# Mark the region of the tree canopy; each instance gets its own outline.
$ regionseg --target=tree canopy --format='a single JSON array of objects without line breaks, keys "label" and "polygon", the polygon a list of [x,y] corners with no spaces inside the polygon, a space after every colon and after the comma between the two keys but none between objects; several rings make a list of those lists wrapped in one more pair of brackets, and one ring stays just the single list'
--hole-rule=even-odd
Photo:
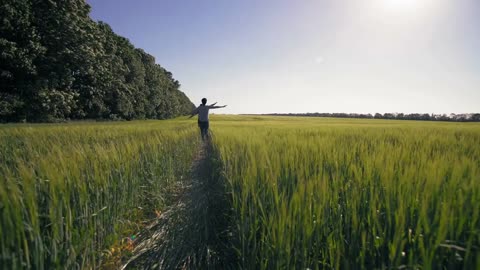
[{"label": "tree canopy", "polygon": [[30,122],[53,121],[72,119],[165,119],[189,113],[194,106],[185,94],[179,90],[181,84],[172,77],[172,73],[157,64],[154,57],[141,49],[136,48],[129,40],[114,33],[110,26],[103,22],[95,22],[89,17],[90,7],[84,0],[57,1],[53,0],[4,0],[0,6],[0,84],[0,121],[26,121]]}]

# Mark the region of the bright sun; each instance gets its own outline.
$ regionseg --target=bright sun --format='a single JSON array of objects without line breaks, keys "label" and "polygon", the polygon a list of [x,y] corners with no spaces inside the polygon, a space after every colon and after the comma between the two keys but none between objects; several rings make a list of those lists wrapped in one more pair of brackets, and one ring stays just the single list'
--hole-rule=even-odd
[{"label": "bright sun", "polygon": [[384,8],[390,11],[395,12],[412,12],[419,11],[426,8],[431,4],[432,0],[379,0],[384,3],[383,4]]},{"label": "bright sun", "polygon": [[423,2],[419,0],[384,0],[386,8],[393,10],[409,10],[414,9],[419,6],[419,2]]},{"label": "bright sun", "polygon": [[406,26],[410,25],[412,26],[433,18],[445,7],[445,2],[452,0],[368,0],[372,5],[371,13],[368,14],[384,23],[391,25],[399,25]]}]

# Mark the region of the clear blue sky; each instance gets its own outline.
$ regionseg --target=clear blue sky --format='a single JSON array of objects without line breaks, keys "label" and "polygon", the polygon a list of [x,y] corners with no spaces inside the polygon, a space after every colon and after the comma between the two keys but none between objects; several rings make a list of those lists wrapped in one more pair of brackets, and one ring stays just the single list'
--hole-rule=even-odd
[{"label": "clear blue sky", "polygon": [[202,96],[229,106],[221,113],[318,112],[356,112],[360,113],[391,112],[451,113],[480,112],[480,1],[475,0],[230,0],[86,0],[92,7],[91,18],[109,23],[116,33],[128,38],[132,43],[156,57],[157,62],[172,72],[182,85],[181,89],[198,105]]}]

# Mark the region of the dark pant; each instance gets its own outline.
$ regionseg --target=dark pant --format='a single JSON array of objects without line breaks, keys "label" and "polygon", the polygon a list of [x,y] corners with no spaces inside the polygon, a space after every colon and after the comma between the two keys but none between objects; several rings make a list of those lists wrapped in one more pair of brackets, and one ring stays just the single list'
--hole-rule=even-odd
[{"label": "dark pant", "polygon": [[204,140],[209,137],[208,136],[209,122],[207,121],[198,121],[198,125],[200,129],[201,133],[202,140]]}]

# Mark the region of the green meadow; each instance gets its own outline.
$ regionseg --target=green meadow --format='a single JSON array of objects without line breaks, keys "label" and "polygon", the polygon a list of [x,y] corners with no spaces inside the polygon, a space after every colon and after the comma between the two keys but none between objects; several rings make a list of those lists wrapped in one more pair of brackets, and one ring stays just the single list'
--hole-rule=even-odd
[{"label": "green meadow", "polygon": [[190,123],[178,121],[133,121],[135,122],[26,125],[11,125],[0,127],[0,211],[2,216],[0,226],[0,265],[11,265],[13,269],[64,269],[95,268],[98,260],[105,249],[119,241],[128,232],[135,232],[137,222],[154,210],[160,210],[169,203],[169,194],[182,183],[199,142],[195,127]]},{"label": "green meadow", "polygon": [[[232,236],[230,245],[236,256],[235,266],[244,269],[480,269],[480,125],[475,123],[453,123],[413,121],[244,116],[213,116],[211,122],[213,155],[220,161],[219,172],[226,183],[232,210],[230,214]],[[15,269],[96,268],[102,253],[127,233],[138,231],[136,221],[144,219],[154,210],[161,210],[172,203],[171,193],[182,184],[201,145],[195,120],[179,118],[175,120],[31,125],[5,125],[0,127],[0,262]]]},{"label": "green meadow", "polygon": [[251,117],[226,119],[215,124],[214,141],[223,162],[226,178],[230,183],[238,241],[235,246],[238,252],[240,267],[246,269],[360,269],[389,268],[425,269],[480,268],[480,125],[474,124],[372,120],[353,120],[306,118],[265,118]]}]

